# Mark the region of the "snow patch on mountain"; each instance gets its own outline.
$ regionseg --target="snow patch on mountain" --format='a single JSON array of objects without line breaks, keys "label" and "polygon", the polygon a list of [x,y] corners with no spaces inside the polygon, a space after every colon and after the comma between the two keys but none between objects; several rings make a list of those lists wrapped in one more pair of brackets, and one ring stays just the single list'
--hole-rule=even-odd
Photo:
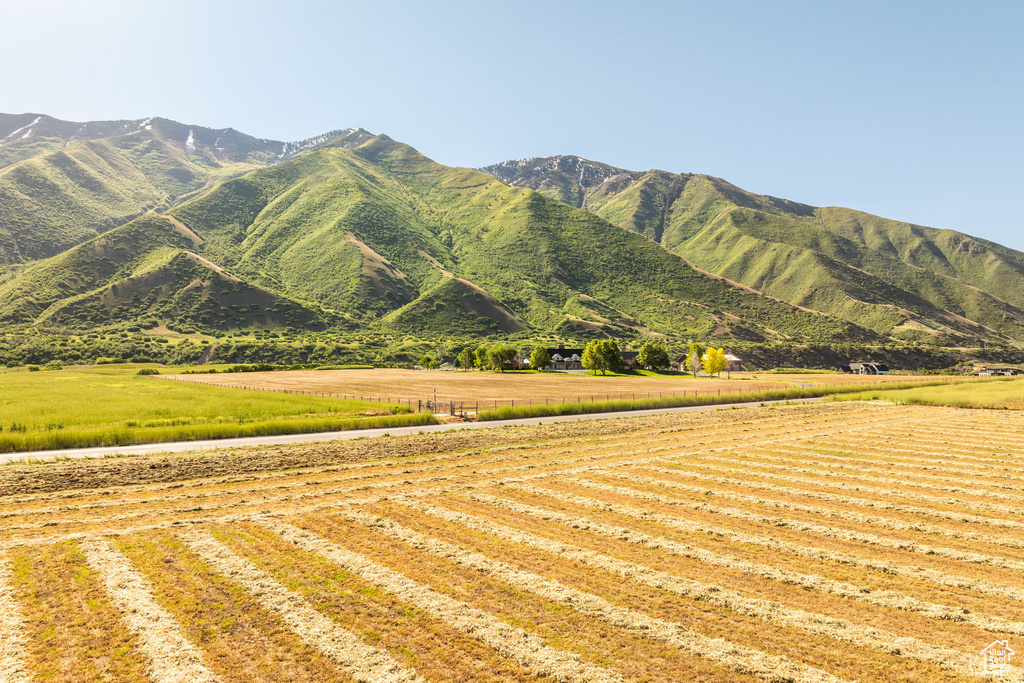
[{"label": "snow patch on mountain", "polygon": [[186,154],[192,154],[195,152],[194,131],[190,127],[188,136],[185,144]]},{"label": "snow patch on mountain", "polygon": [[358,127],[341,130],[334,130],[303,140],[287,143],[283,143],[281,153],[276,156],[280,159],[293,155],[299,152],[331,141],[338,138],[348,136],[361,131]]},{"label": "snow patch on mountain", "polygon": [[0,142],[5,142],[14,137],[23,131],[27,131],[21,136],[21,140],[27,138],[31,135],[33,127],[40,122],[42,116],[36,118],[33,122],[12,132],[0,140]]}]

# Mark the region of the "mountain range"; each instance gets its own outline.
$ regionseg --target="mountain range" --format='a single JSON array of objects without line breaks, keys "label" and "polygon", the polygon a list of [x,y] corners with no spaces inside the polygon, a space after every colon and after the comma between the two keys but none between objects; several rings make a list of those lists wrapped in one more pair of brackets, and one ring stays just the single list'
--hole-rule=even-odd
[{"label": "mountain range", "polygon": [[160,119],[73,123],[41,115],[0,115],[0,322],[9,330],[67,331],[163,324],[185,331],[266,330],[330,330],[342,335],[376,331],[422,338],[470,338],[484,336],[585,338],[595,336],[724,339],[770,342],[975,344],[979,341],[1016,344],[1024,339],[1024,254],[965,234],[892,221],[844,208],[819,208],[748,192],[707,175],[628,171],[570,155],[511,161],[477,170],[442,166],[403,143],[359,129],[340,130],[294,143],[254,138],[230,129],[217,130]]}]

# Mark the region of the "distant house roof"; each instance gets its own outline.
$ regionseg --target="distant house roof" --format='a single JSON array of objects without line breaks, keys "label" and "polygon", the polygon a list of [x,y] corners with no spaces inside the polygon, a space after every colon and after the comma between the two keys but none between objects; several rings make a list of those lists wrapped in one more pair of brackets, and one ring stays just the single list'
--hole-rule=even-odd
[{"label": "distant house roof", "polygon": [[724,357],[726,361],[738,362],[742,362],[742,359],[732,354],[725,354],[725,357]]}]

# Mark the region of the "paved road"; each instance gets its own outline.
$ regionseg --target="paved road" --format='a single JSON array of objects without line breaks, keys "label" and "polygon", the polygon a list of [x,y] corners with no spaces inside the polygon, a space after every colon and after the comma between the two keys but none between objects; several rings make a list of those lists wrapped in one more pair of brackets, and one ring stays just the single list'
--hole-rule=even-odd
[{"label": "paved road", "polygon": [[[200,441],[188,441],[127,446],[26,452],[0,455],[0,463],[29,459],[40,460],[52,460],[60,458],[82,458],[101,457],[105,455],[138,455],[162,453],[171,453],[226,448],[319,442],[337,440],[376,437],[386,434],[396,436],[423,432],[427,433],[517,425],[528,425],[641,416],[685,412],[698,412],[739,407],[753,407],[765,404],[784,403],[788,401],[769,401],[680,407],[659,409],[507,420],[359,430],[224,439]],[[822,398],[793,399],[787,402],[819,402]]]}]

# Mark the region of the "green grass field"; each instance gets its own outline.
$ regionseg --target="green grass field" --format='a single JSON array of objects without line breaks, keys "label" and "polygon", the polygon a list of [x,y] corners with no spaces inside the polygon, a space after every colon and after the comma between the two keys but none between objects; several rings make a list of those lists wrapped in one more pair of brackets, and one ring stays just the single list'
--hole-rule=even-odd
[{"label": "green grass field", "polygon": [[941,405],[964,408],[988,408],[1024,410],[1024,378],[1006,378],[944,386],[921,387],[905,389],[883,389],[867,391],[835,397],[835,400],[882,400],[906,404]]},{"label": "green grass field", "polygon": [[307,395],[246,390],[165,380],[158,377],[136,375],[139,366],[111,365],[85,369],[33,372],[23,370],[0,372],[0,452],[100,446],[324,431],[434,423],[433,416],[427,413],[412,415],[407,407]]}]

